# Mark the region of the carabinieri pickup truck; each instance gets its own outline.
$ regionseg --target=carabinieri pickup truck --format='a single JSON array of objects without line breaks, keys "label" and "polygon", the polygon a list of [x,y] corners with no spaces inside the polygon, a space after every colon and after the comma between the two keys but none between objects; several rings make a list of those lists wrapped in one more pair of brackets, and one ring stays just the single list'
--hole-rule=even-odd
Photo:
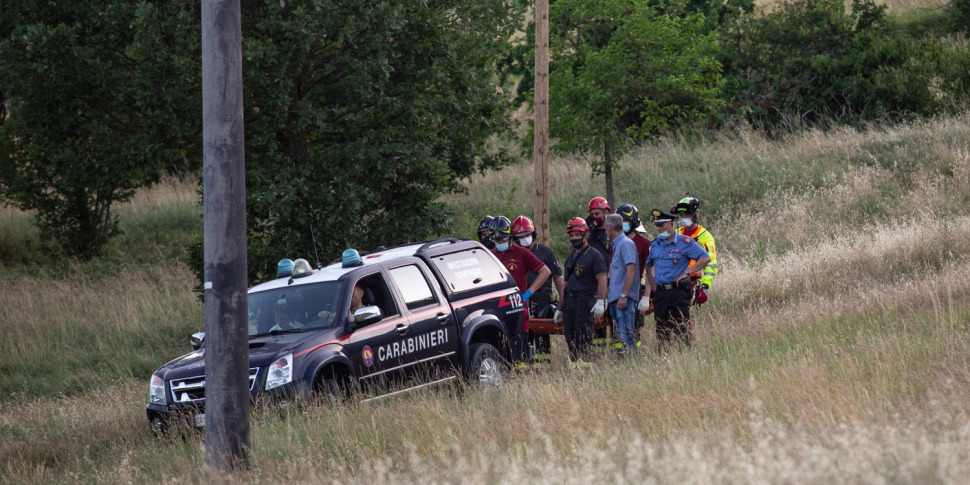
[{"label": "carabinieri pickup truck", "polygon": [[[531,358],[524,327],[523,300],[511,276],[500,262],[477,241],[449,238],[360,254],[350,248],[341,259],[317,270],[300,258],[293,263],[291,274],[255,286],[248,291],[249,359],[249,387],[253,400],[275,399],[283,402],[320,395],[342,399],[373,399],[458,379],[497,387],[512,364]],[[162,366],[151,376],[146,417],[156,431],[166,431],[174,420],[187,420],[190,426],[204,427],[206,386],[204,333],[193,335],[193,351]]]}]

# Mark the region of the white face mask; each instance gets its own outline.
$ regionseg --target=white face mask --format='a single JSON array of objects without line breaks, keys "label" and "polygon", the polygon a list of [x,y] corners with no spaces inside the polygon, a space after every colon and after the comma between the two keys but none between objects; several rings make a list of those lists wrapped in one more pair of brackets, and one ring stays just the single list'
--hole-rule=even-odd
[{"label": "white face mask", "polygon": [[682,218],[681,217],[680,222],[683,227],[687,227],[692,226],[693,222],[691,218]]},{"label": "white face mask", "polygon": [[519,244],[524,247],[530,247],[533,241],[533,237],[531,236],[527,236],[529,237],[520,238],[519,240]]}]

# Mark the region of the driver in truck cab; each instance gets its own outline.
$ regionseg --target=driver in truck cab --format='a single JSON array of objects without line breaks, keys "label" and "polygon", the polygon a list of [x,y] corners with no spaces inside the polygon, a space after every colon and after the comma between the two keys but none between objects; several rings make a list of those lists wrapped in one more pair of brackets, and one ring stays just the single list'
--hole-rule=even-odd
[{"label": "driver in truck cab", "polygon": [[[350,306],[348,314],[348,320],[352,322],[354,321],[354,315],[356,311],[364,306],[362,301],[364,293],[364,290],[359,285],[355,285],[352,292]],[[334,312],[323,310],[318,313],[318,317],[324,320],[328,320],[332,321],[335,316]]]},{"label": "driver in truck cab", "polygon": [[285,298],[277,301],[276,307],[274,310],[274,317],[275,325],[270,330],[271,332],[284,330],[299,329],[303,327],[303,324],[293,318],[292,313]]}]

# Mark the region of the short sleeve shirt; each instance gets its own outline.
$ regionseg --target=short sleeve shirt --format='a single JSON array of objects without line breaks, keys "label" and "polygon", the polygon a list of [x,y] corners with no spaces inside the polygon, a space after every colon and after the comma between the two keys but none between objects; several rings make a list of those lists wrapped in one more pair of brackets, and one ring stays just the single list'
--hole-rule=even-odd
[{"label": "short sleeve shirt", "polygon": [[650,240],[636,233],[631,239],[635,244],[637,250],[638,260],[638,277],[643,275],[645,268],[645,263],[650,251]]},{"label": "short sleeve shirt", "polygon": [[509,249],[503,252],[496,249],[491,250],[493,253],[512,275],[515,282],[520,291],[524,293],[528,287],[527,272],[532,271],[538,273],[545,264],[530,251],[516,244],[510,243]]},{"label": "short sleeve shirt", "polygon": [[[538,243],[533,243],[530,249],[532,253],[550,269],[551,275],[534,295],[531,301],[541,306],[550,304],[552,300],[552,281],[554,277],[562,276],[562,272],[558,259],[552,250],[548,247]],[[530,288],[539,273],[530,270],[527,275],[527,284]]]},{"label": "short sleeve shirt", "polygon": [[686,272],[691,260],[696,260],[709,257],[708,253],[695,241],[691,237],[678,234],[674,234],[666,242],[657,238],[652,242],[646,265],[655,268],[654,280],[659,284],[666,284],[673,283],[678,276]]},{"label": "short sleeve shirt", "polygon": [[598,292],[598,285],[597,276],[607,274],[608,267],[601,253],[588,244],[585,248],[570,254],[566,261],[564,275],[566,282],[565,289],[566,293],[575,293],[596,296]]},{"label": "short sleeve shirt", "polygon": [[[629,238],[620,233],[613,241],[613,255],[610,265],[610,269],[609,292],[607,301],[611,302],[619,299],[622,293],[625,282],[626,272],[630,269],[626,266],[632,263],[635,274],[638,272],[638,257],[635,243]],[[635,301],[639,299],[640,277],[634,277],[631,285],[627,293],[627,297]]]}]

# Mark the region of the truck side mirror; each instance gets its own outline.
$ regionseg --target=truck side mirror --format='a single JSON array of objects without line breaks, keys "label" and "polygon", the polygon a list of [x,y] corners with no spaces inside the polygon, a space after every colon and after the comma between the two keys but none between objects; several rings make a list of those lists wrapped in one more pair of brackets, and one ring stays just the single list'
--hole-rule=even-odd
[{"label": "truck side mirror", "polygon": [[361,327],[381,320],[382,316],[380,308],[377,306],[365,306],[355,311],[353,319],[355,327]]},{"label": "truck side mirror", "polygon": [[199,350],[203,345],[205,336],[205,332],[198,332],[191,335],[190,342],[193,350]]}]

